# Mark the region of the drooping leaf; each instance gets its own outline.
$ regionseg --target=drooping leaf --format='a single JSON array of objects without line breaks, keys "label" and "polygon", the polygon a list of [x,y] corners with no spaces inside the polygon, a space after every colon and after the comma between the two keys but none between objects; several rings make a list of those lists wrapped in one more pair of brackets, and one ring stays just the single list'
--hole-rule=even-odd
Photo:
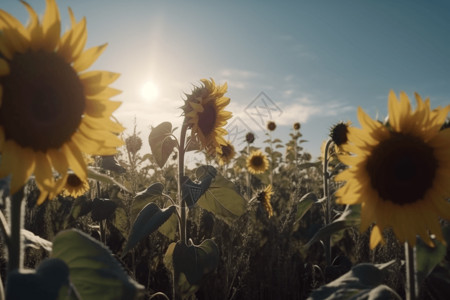
[{"label": "drooping leaf", "polygon": [[160,197],[162,196],[164,190],[164,186],[161,182],[158,182],[151,184],[148,188],[142,191],[137,193],[135,197],[131,206],[131,221],[134,222],[137,216],[142,209],[148,204],[155,201]]},{"label": "drooping leaf", "polygon": [[82,299],[96,299],[100,300],[119,299],[139,299],[143,292],[144,288],[129,277],[125,272],[120,264],[113,256],[110,250],[101,243],[82,232],[74,229],[59,232],[53,242],[53,249],[51,257],[63,260],[69,268],[71,281],[80,295]]},{"label": "drooping leaf", "polygon": [[117,205],[115,202],[108,199],[103,199],[95,198],[93,201],[91,215],[92,220],[96,222],[103,220],[107,218],[113,214],[117,207]]},{"label": "drooping leaf", "polygon": [[219,251],[215,242],[210,239],[206,239],[199,245],[190,245],[188,246],[180,242],[171,244],[166,252],[165,258],[164,259],[166,266],[174,272],[175,282],[178,290],[185,296],[197,290],[204,275],[205,275],[216,269],[219,263]]},{"label": "drooping leaf", "polygon": [[119,164],[114,155],[107,155],[105,156],[101,156],[101,160],[100,165],[103,170],[108,170],[114,172],[118,174],[122,174],[126,172],[126,169]]},{"label": "drooping leaf", "polygon": [[392,289],[385,285],[383,285],[383,273],[375,265],[365,263],[356,265],[348,272],[337,279],[313,291],[308,299],[312,300],[325,299],[347,299],[351,300],[362,299],[402,299]]},{"label": "drooping leaf", "polygon": [[150,203],[141,210],[136,219],[133,225],[126,244],[122,257],[140,241],[155,231],[168,220],[171,216],[176,210],[176,206],[171,206],[167,208],[161,210],[155,203]]},{"label": "drooping leaf", "polygon": [[129,192],[127,193],[131,193],[127,188],[112,178],[106,175],[99,172],[93,168],[89,166],[88,171],[88,177],[95,180],[106,183],[112,184],[117,186],[123,190]]},{"label": "drooping leaf", "polygon": [[331,223],[323,227],[309,240],[307,244],[304,245],[305,248],[309,248],[311,245],[320,240],[323,240],[340,231],[350,227],[358,225],[360,222],[360,205],[354,205],[350,206],[348,205],[340,217]]},{"label": "drooping leaf", "polygon": [[317,196],[313,193],[308,193],[302,197],[296,204],[297,207],[296,218],[295,217],[296,222],[299,222],[312,206],[312,205],[318,201]]},{"label": "drooping leaf", "polygon": [[[228,180],[219,174],[216,173],[213,178],[209,187],[198,200],[197,204],[201,207],[213,213],[215,216],[220,218],[229,224],[236,220],[240,216],[246,212],[247,201],[236,191],[235,184]],[[202,166],[197,169],[196,174],[198,178],[202,181],[209,176],[214,173],[215,169],[210,166]]]},{"label": "drooping leaf", "polygon": [[9,273],[6,288],[6,299],[23,300],[27,299],[48,300],[57,300],[61,287],[69,285],[69,269],[66,263],[60,259],[54,258],[42,260],[36,271],[32,270],[15,270]]},{"label": "drooping leaf", "polygon": [[163,122],[156,127],[152,128],[151,132],[149,136],[149,142],[152,153],[155,160],[159,167],[162,168],[167,161],[174,149],[177,145],[177,141],[173,138],[172,133],[172,124],[169,122]]},{"label": "drooping leaf", "polygon": [[[446,255],[447,251],[447,247],[440,242],[436,240],[434,240],[435,247],[430,247],[424,243],[421,239],[418,239],[416,246],[416,260],[417,268],[416,268],[419,284],[421,284],[425,279],[439,263],[443,260]],[[448,245],[450,242],[450,226],[445,226],[443,229],[443,234],[446,241]]]},{"label": "drooping leaf", "polygon": [[24,229],[21,229],[21,232],[24,239],[24,243],[26,247],[31,247],[37,249],[43,248],[47,251],[51,251],[52,247],[52,242],[51,242],[36,235],[32,232],[28,230]]}]

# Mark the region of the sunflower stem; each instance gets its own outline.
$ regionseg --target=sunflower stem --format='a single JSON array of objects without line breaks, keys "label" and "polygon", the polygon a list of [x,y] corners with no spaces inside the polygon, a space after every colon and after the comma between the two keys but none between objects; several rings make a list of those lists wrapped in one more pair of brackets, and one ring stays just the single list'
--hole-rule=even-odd
[{"label": "sunflower stem", "polygon": [[[325,225],[331,224],[331,203],[329,197],[329,188],[328,181],[329,177],[328,168],[328,156],[329,148],[332,142],[332,139],[328,139],[325,148],[324,154],[323,173],[323,192],[326,199],[325,216]],[[328,236],[324,242],[326,262],[327,266],[331,266],[331,236]]]},{"label": "sunflower stem", "polygon": [[181,219],[179,224],[180,232],[180,238],[182,243],[186,245],[187,244],[186,227],[186,203],[182,195],[182,183],[181,181],[184,176],[184,163],[185,151],[184,146],[186,137],[186,133],[188,128],[186,124],[184,123],[181,129],[180,138],[180,142],[178,160],[179,158],[178,169],[179,174],[178,179],[178,197],[180,205],[180,217]]},{"label": "sunflower stem", "polygon": [[[246,175],[247,191],[247,195],[248,199],[250,199],[252,195],[251,195],[250,178],[250,174],[247,170]],[[250,143],[247,143],[247,154],[249,157],[250,153]]]},{"label": "sunflower stem", "polygon": [[21,231],[23,225],[22,210],[25,196],[24,187],[22,187],[10,198],[9,205],[10,213],[9,217],[10,225],[10,237],[8,247],[8,266],[7,268],[8,272],[21,269],[23,264],[22,242],[22,238]]},{"label": "sunflower stem", "polygon": [[415,271],[416,267],[415,251],[415,247],[411,247],[406,241],[405,243],[405,253],[406,269],[406,273],[405,294],[407,300],[413,300],[418,299],[418,292],[417,275]]}]

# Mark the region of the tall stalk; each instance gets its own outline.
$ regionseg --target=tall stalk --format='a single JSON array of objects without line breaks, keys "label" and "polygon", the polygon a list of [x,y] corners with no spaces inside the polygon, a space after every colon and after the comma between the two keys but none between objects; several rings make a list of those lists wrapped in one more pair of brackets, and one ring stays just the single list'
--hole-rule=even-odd
[{"label": "tall stalk", "polygon": [[[331,224],[331,204],[329,194],[329,188],[328,181],[330,176],[328,172],[328,160],[329,146],[333,143],[332,139],[328,139],[325,148],[324,152],[323,171],[323,191],[325,199],[326,204],[325,211],[325,225]],[[326,262],[328,266],[331,265],[331,236],[325,240],[325,250]]]},{"label": "tall stalk", "polygon": [[179,145],[178,166],[178,197],[180,205],[180,216],[181,220],[179,225],[180,231],[180,238],[181,242],[185,245],[187,244],[186,227],[186,204],[185,200],[182,195],[182,183],[181,181],[184,176],[184,171],[185,143],[187,128],[188,130],[187,126],[184,122],[181,129]]},{"label": "tall stalk", "polygon": [[10,236],[8,246],[8,262],[7,267],[8,273],[14,270],[20,270],[23,265],[23,256],[22,239],[21,230],[23,225],[22,210],[25,196],[24,187],[21,187],[10,199],[9,208],[10,212],[9,216],[10,228]]},{"label": "tall stalk", "polygon": [[419,290],[418,289],[417,278],[415,270],[416,268],[415,262],[416,264],[415,253],[415,247],[411,247],[406,241],[404,245],[405,249],[406,274],[405,290],[406,300],[414,300],[418,299]]}]

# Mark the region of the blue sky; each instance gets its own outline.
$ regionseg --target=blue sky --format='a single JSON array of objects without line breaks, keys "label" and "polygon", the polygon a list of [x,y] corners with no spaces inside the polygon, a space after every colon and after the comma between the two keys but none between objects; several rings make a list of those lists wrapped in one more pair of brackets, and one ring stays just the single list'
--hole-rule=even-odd
[{"label": "blue sky", "polygon": [[[64,0],[58,1],[65,29],[69,26],[66,7],[71,6],[77,19],[87,16],[88,47],[108,43],[108,48],[92,68],[113,71],[123,74],[114,86],[124,91],[117,99],[124,102],[115,115],[130,129],[136,116],[139,129],[146,140],[151,127],[167,120],[179,125],[183,93],[188,93],[201,78],[213,78],[218,83],[228,82],[228,96],[232,99],[229,107],[243,132],[249,128],[255,131],[261,143],[265,134],[249,115],[255,112],[256,106],[263,119],[273,119],[278,125],[276,136],[287,142],[292,123],[301,122],[303,138],[309,141],[302,146],[314,156],[319,155],[321,142],[327,138],[329,128],[337,122],[350,120],[357,126],[356,110],[359,105],[373,117],[385,118],[388,90],[404,91],[412,97],[414,92],[430,98],[433,107],[450,104],[450,1],[355,1],[344,0],[336,1],[163,1]],[[28,20],[26,9],[17,1],[8,0],[1,3],[0,7],[17,17],[24,23]],[[151,80],[158,89],[158,95],[152,99],[145,99],[141,94],[142,86]],[[267,96],[266,103],[275,110],[268,114],[256,98],[262,91]],[[42,15],[45,7],[45,0],[29,0],[30,4]]]}]

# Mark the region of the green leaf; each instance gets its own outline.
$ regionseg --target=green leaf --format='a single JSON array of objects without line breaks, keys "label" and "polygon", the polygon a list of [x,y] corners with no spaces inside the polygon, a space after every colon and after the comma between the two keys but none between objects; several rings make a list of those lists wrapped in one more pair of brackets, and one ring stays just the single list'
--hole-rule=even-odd
[{"label": "green leaf", "polygon": [[[447,247],[440,242],[436,240],[434,240],[435,247],[430,247],[424,243],[421,239],[418,239],[416,246],[416,255],[417,273],[419,284],[421,284],[425,279],[439,263],[443,260],[446,255],[447,251]],[[443,229],[443,234],[448,244],[450,241],[450,226],[445,226]]]},{"label": "green leaf", "polygon": [[177,141],[173,138],[172,133],[172,124],[169,122],[163,122],[156,127],[152,128],[151,132],[149,136],[149,142],[151,149],[153,155],[156,162],[161,169],[167,161],[174,149],[177,145]]},{"label": "green leaf", "polygon": [[323,299],[349,299],[353,300],[360,299],[402,299],[392,289],[387,286],[382,284],[383,280],[383,273],[375,265],[365,263],[363,264],[359,264],[353,267],[352,270],[343,275],[339,278],[313,291],[308,299],[314,300]]},{"label": "green leaf", "polygon": [[[209,187],[205,193],[200,197],[197,203],[200,207],[209,211],[229,224],[235,221],[235,219],[242,215],[246,212],[247,201],[236,191],[234,183],[228,180],[219,174],[216,173],[213,178]],[[198,168],[196,172],[197,177],[201,180],[209,176],[212,176],[214,167],[209,166],[203,166]]]},{"label": "green leaf", "polygon": [[166,222],[158,228],[159,232],[164,235],[171,240],[175,240],[178,231],[178,227],[179,223],[178,222],[178,218],[176,214],[172,214]]},{"label": "green leaf", "polygon": [[188,246],[180,242],[171,244],[166,252],[164,260],[167,267],[173,271],[176,285],[178,290],[184,295],[186,296],[196,291],[198,288],[204,275],[205,275],[217,268],[220,259],[219,254],[219,250],[215,242],[210,239],[206,239],[199,245],[190,245]]},{"label": "green leaf", "polygon": [[425,280],[425,285],[426,289],[424,292],[428,294],[428,299],[448,299],[450,292],[450,263],[446,262],[441,265],[437,265]]},{"label": "green leaf", "polygon": [[182,196],[186,203],[188,207],[192,207],[196,204],[198,200],[205,192],[209,187],[214,177],[216,176],[217,172],[214,167],[208,166],[203,166],[197,169],[198,176],[197,177],[202,179],[199,183],[195,183],[190,179],[186,176],[182,177],[181,182],[182,180]]},{"label": "green leaf", "polygon": [[140,241],[158,229],[161,225],[165,223],[176,210],[176,206],[171,206],[162,210],[154,203],[150,203],[144,207],[138,215],[133,225],[123,252],[122,257]]},{"label": "green leaf", "polygon": [[299,170],[307,169],[308,168],[313,167],[317,168],[321,168],[321,164],[323,164],[319,161],[317,162],[308,162],[300,164],[297,168]]},{"label": "green leaf", "polygon": [[151,185],[146,189],[136,194],[136,195],[131,206],[131,221],[134,222],[137,216],[142,209],[148,204],[155,201],[161,197],[163,193],[164,189],[164,185],[160,182],[156,182]]},{"label": "green leaf", "polygon": [[119,183],[117,181],[110,177],[105,174],[100,173],[95,170],[94,168],[90,167],[88,169],[88,177],[95,180],[106,183],[112,184],[117,186],[123,190],[129,193],[131,193],[126,187]]},{"label": "green leaf", "polygon": [[83,232],[73,229],[60,232],[54,239],[52,257],[61,259],[68,265],[70,272],[70,279],[73,284],[80,295],[82,299],[96,299],[100,300],[119,299],[136,299],[143,294],[144,288],[129,277],[125,272],[120,264],[113,256],[109,249]]},{"label": "green leaf", "polygon": [[321,228],[311,239],[308,243],[303,246],[308,249],[311,245],[320,240],[323,240],[336,233],[340,231],[349,227],[358,225],[360,222],[360,205],[355,205],[351,206],[347,205],[346,208],[339,218],[327,225]]},{"label": "green leaf", "polygon": [[297,210],[296,215],[295,222],[299,222],[312,206],[312,205],[318,201],[317,196],[313,193],[308,193],[302,197],[297,204]]}]

